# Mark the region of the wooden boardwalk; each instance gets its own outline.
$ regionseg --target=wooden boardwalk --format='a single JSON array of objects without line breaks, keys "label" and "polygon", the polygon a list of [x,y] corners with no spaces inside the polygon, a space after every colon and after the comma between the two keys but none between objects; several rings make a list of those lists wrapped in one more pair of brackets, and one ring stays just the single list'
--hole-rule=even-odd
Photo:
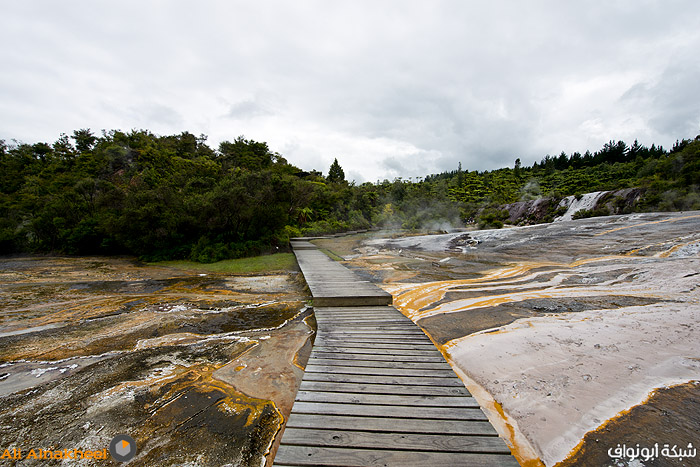
[{"label": "wooden boardwalk", "polygon": [[[293,466],[518,466],[506,445],[490,424],[479,406],[423,331],[391,306],[356,305],[352,295],[345,306],[341,296],[356,291],[362,297],[374,296],[371,287],[383,292],[368,282],[355,289],[350,282],[343,282],[339,292],[313,285],[332,299],[332,306],[318,306],[314,297],[318,334],[274,463],[276,467]],[[323,280],[323,275],[316,274],[317,270],[332,271],[336,269],[323,264],[329,262],[345,270],[345,280],[355,275],[308,244],[301,248],[294,247],[301,268],[313,293],[312,282]],[[317,263],[323,267],[311,271]]]},{"label": "wooden boardwalk", "polygon": [[362,280],[352,272],[317,249],[315,245],[307,241],[291,241],[298,262],[313,297],[313,306],[360,306],[389,305],[393,302],[391,295],[367,281]]}]

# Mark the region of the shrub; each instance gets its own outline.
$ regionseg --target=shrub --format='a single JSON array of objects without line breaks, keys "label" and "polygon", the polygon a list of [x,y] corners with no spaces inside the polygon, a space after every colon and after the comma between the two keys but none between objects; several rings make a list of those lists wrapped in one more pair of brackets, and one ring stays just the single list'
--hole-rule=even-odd
[{"label": "shrub", "polygon": [[502,228],[504,224],[503,221],[509,218],[509,212],[506,210],[502,210],[494,208],[488,208],[483,210],[479,216],[478,222],[479,228],[483,229],[490,228],[494,228],[498,229]]}]

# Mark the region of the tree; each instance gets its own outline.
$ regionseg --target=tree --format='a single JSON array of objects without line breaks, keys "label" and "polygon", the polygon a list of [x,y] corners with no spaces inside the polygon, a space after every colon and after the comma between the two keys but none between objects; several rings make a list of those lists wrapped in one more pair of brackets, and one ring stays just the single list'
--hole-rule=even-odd
[{"label": "tree", "polygon": [[75,130],[73,133],[72,139],[74,139],[76,148],[79,152],[86,152],[91,150],[96,143],[97,139],[92,133],[90,129],[81,129],[79,130]]},{"label": "tree", "polygon": [[345,175],[343,170],[339,164],[336,157],[329,168],[329,174],[327,178],[329,182],[336,183],[340,182],[345,181]]}]

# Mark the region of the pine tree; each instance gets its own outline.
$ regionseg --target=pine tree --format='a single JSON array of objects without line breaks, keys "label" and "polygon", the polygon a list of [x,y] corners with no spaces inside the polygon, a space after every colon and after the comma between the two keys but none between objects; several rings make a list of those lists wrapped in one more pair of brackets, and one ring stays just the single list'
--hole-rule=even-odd
[{"label": "pine tree", "polygon": [[339,164],[336,157],[329,169],[329,173],[327,178],[329,182],[336,183],[341,182],[345,180],[345,175],[343,170]]}]

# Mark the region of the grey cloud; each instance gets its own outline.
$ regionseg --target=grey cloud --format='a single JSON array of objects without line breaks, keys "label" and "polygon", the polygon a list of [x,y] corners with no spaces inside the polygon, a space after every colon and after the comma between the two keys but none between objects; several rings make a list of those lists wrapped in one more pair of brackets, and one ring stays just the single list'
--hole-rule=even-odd
[{"label": "grey cloud", "polygon": [[621,97],[620,102],[632,111],[646,116],[646,120],[651,128],[657,132],[672,138],[693,137],[700,133],[700,100],[689,96],[700,96],[700,67],[696,62],[670,65],[654,82],[643,82],[635,84]]},{"label": "grey cloud", "polygon": [[[4,139],[53,140],[72,123],[85,127],[146,127],[160,133],[187,131],[208,133],[212,144],[241,135],[267,141],[296,166],[326,171],[336,155],[348,174],[360,174],[363,180],[417,176],[455,169],[460,161],[464,169],[485,170],[512,164],[516,156],[530,163],[546,154],[570,149],[556,145],[575,144],[574,151],[621,137],[623,129],[641,140],[669,146],[677,138],[693,136],[698,130],[698,65],[700,11],[693,0],[679,0],[670,4],[656,0],[489,2],[387,0],[342,2],[313,1],[222,2],[203,0],[194,9],[189,2],[174,0],[166,3],[126,0],[116,5],[85,0],[62,2],[36,0],[4,4],[0,25],[0,41],[14,46],[0,49],[0,60],[9,72],[0,77],[0,128]],[[589,101],[567,100],[565,82],[603,82],[625,73],[645,78],[623,96],[592,92]],[[627,117],[645,124],[631,127],[622,125]],[[594,119],[602,123],[591,129],[583,123]]]},{"label": "grey cloud", "polygon": [[132,107],[131,110],[134,119],[139,121],[146,128],[154,129],[154,127],[164,127],[175,128],[184,126],[184,118],[174,109],[166,105],[150,102],[137,107]]},{"label": "grey cloud", "polygon": [[274,113],[268,106],[261,103],[256,100],[248,99],[247,100],[243,100],[230,105],[227,116],[236,119],[248,119],[262,116],[273,115]]}]

